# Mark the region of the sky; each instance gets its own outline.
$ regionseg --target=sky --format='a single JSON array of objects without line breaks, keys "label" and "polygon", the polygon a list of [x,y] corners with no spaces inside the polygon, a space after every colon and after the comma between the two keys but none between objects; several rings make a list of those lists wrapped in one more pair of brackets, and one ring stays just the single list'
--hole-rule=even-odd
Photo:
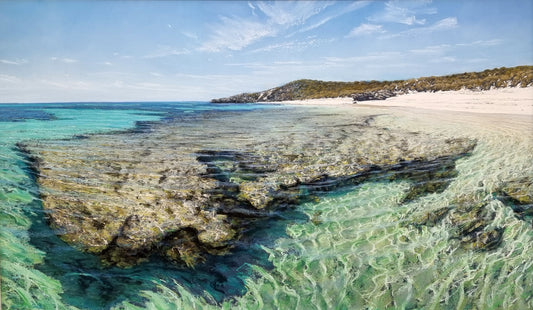
[{"label": "sky", "polygon": [[198,101],[272,88],[297,79],[311,79],[333,81],[384,80],[404,79],[533,64],[533,0],[499,0],[341,1],[59,1],[1,0],[0,5],[0,102],[129,101]]}]

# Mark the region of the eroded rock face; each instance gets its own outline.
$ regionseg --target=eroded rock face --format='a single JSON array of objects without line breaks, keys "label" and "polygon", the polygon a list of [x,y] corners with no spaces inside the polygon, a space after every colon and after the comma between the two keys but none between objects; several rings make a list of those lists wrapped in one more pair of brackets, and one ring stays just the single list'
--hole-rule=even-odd
[{"label": "eroded rock face", "polygon": [[475,141],[466,139],[453,139],[372,126],[375,115],[360,116],[341,110],[325,114],[321,109],[302,112],[278,110],[264,112],[204,114],[156,126],[149,132],[93,135],[87,138],[29,143],[20,146],[33,160],[42,194],[43,207],[47,211],[50,224],[64,240],[82,250],[99,255],[107,264],[125,267],[142,262],[155,253],[191,267],[202,261],[205,254],[221,255],[231,250],[232,243],[240,237],[244,228],[257,218],[268,215],[270,210],[296,203],[311,194],[318,194],[343,185],[354,184],[375,177],[386,179],[404,178],[417,180],[405,199],[410,200],[425,193],[443,191],[453,175],[455,160],[474,149]]}]

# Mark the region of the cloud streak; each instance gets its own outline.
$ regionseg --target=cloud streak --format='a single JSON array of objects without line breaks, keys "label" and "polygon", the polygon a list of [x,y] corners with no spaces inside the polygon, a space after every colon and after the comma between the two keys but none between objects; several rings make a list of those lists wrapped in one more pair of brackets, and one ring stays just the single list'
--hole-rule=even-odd
[{"label": "cloud streak", "polygon": [[394,34],[386,35],[379,38],[384,39],[388,39],[397,37],[408,36],[416,36],[428,34],[438,31],[442,31],[454,29],[458,27],[459,25],[458,21],[456,17],[447,17],[436,22],[432,25],[424,27],[419,27],[410,29]]},{"label": "cloud streak", "polygon": [[331,2],[307,2],[297,1],[291,2],[278,1],[274,2],[259,2],[254,5],[249,3],[254,12],[253,16],[249,18],[221,16],[218,23],[212,25],[212,32],[208,40],[201,45],[198,50],[208,52],[218,52],[224,50],[229,50],[238,51],[266,37],[273,37],[284,31],[293,27],[303,25],[309,18],[318,14],[324,9],[332,4]]},{"label": "cloud streak", "polygon": [[397,23],[410,26],[415,25],[423,25],[426,23],[426,19],[417,17],[417,15],[427,15],[436,14],[437,12],[436,8],[426,7],[426,6],[430,1],[401,2],[396,0],[397,1],[392,1],[386,2],[384,11],[376,14],[367,18],[371,21],[380,23],[384,22],[389,23]]},{"label": "cloud streak", "polygon": [[5,59],[0,59],[0,63],[10,65],[22,65],[28,63],[28,60],[24,59],[9,60]]},{"label": "cloud streak", "polygon": [[51,57],[50,60],[54,61],[58,61],[69,64],[76,63],[79,61],[77,59],[67,58]]},{"label": "cloud streak", "polygon": [[[337,12],[331,15],[326,17],[315,23],[299,30],[297,31],[300,32],[305,32],[318,28],[332,20],[333,20],[341,16],[354,11],[362,8],[366,6],[371,2],[368,1],[360,1],[352,3],[349,6],[343,9],[339,12]],[[294,33],[290,35],[289,36],[295,35],[294,34]]]},{"label": "cloud streak", "polygon": [[160,58],[164,57],[173,56],[186,55],[191,53],[191,51],[187,49],[183,48],[180,49],[161,45],[153,52],[149,54],[144,56],[143,58],[151,59],[156,58]]},{"label": "cloud streak", "polygon": [[348,38],[352,37],[363,36],[380,33],[385,33],[385,29],[384,31],[382,25],[370,24],[361,24],[360,26],[353,28],[347,36]]}]

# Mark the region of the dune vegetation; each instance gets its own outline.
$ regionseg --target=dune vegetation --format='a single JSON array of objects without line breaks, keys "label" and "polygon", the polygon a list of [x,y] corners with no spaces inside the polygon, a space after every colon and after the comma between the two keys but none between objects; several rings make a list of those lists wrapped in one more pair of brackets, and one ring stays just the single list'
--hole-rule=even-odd
[{"label": "dune vegetation", "polygon": [[443,76],[434,76],[392,81],[364,81],[344,82],[303,79],[290,82],[284,85],[260,92],[244,93],[225,98],[214,99],[211,101],[217,103],[232,102],[236,103],[298,100],[324,98],[349,97],[355,94],[383,90],[391,91],[396,93],[448,91],[465,89],[476,90],[485,90],[508,87],[525,87],[533,85],[533,66],[518,66],[510,68],[503,67],[476,72],[468,72]]}]

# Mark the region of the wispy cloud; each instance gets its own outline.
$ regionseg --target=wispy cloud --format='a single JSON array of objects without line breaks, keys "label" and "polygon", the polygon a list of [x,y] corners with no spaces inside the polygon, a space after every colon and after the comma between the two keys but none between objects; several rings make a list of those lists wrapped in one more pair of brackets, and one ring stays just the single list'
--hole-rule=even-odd
[{"label": "wispy cloud", "polygon": [[28,63],[29,62],[25,59],[18,59],[14,60],[0,59],[0,63],[10,65],[20,65]]},{"label": "wispy cloud", "polygon": [[414,49],[410,50],[411,53],[419,55],[433,55],[440,54],[447,50],[451,47],[449,44],[443,44],[439,45],[433,45],[418,49]]},{"label": "wispy cloud", "polygon": [[251,10],[252,10],[252,14],[253,16],[257,16],[255,12],[256,8],[251,2],[248,2],[248,5]]},{"label": "wispy cloud", "polygon": [[396,0],[394,1],[389,1],[385,3],[385,9],[381,12],[369,17],[368,19],[373,22],[382,23],[384,22],[389,23],[398,23],[411,26],[412,25],[423,25],[426,23],[426,19],[418,17],[421,15],[429,15],[436,14],[437,10],[434,8],[426,6],[432,1],[417,1],[401,2]]},{"label": "wispy cloud", "polygon": [[273,2],[260,2],[248,5],[254,10],[258,10],[252,18],[246,18],[235,16],[230,17],[226,16],[221,16],[218,22],[212,26],[212,32],[209,38],[199,49],[200,51],[215,52],[223,50],[240,50],[266,37],[272,37],[277,35],[281,32],[295,26],[301,26],[311,17],[321,12],[323,9],[332,4],[331,2],[283,1],[277,1]]},{"label": "wispy cloud", "polygon": [[12,83],[16,83],[21,81],[21,79],[20,79],[15,76],[4,74],[0,74],[0,81],[5,82]]},{"label": "wispy cloud", "polygon": [[275,32],[273,27],[259,22],[240,20],[237,18],[234,19],[226,17],[222,17],[221,22],[215,29],[212,34],[210,40],[206,42],[200,47],[199,51],[216,52],[224,49],[235,50],[239,50],[264,37],[273,36]]},{"label": "wispy cloud", "polygon": [[353,37],[362,36],[380,33],[385,33],[385,30],[384,30],[382,25],[370,24],[361,24],[360,26],[353,28],[347,36],[348,37]]},{"label": "wispy cloud", "polygon": [[277,65],[300,65],[303,63],[300,61],[275,61],[274,64]]},{"label": "wispy cloud", "polygon": [[311,38],[304,40],[299,40],[289,41],[278,43],[272,44],[249,51],[252,53],[263,52],[269,52],[275,50],[286,50],[299,51],[307,49],[307,48],[334,41],[335,39],[331,38],[326,40],[326,39]]},{"label": "wispy cloud", "polygon": [[450,56],[446,56],[444,57],[440,57],[434,58],[429,60],[430,63],[452,63],[457,61],[458,60],[454,57]]},{"label": "wispy cloud", "polygon": [[69,58],[63,58],[55,57],[51,57],[50,60],[55,61],[57,61],[70,64],[73,63],[77,63],[78,61],[77,59]]},{"label": "wispy cloud", "polygon": [[39,82],[44,85],[53,87],[61,89],[88,90],[92,89],[91,84],[85,81],[77,80],[59,80],[45,79],[41,79]]},{"label": "wispy cloud", "polygon": [[155,51],[149,54],[144,56],[143,58],[159,58],[171,56],[184,55],[190,54],[191,52],[190,50],[183,48],[174,48],[169,46],[159,45]]},{"label": "wispy cloud", "polygon": [[318,28],[332,20],[333,20],[341,16],[354,11],[362,8],[366,6],[371,2],[369,1],[358,1],[352,3],[346,7],[343,7],[343,9],[330,15],[323,18],[317,22],[315,22],[315,23],[298,30],[298,31],[288,36],[291,36],[297,33],[305,32]]},{"label": "wispy cloud", "polygon": [[196,33],[187,31],[181,31],[181,34],[188,38],[195,40],[198,40],[198,35]]},{"label": "wispy cloud", "polygon": [[406,36],[416,36],[433,33],[433,32],[440,31],[448,30],[456,28],[460,25],[459,24],[456,17],[449,17],[440,20],[429,26],[413,28],[395,34],[385,35],[379,38],[390,38]]},{"label": "wispy cloud", "polygon": [[495,46],[503,44],[504,41],[501,39],[493,39],[489,40],[478,40],[473,42],[465,43],[457,43],[456,46]]},{"label": "wispy cloud", "polygon": [[349,57],[324,57],[324,64],[328,66],[332,66],[341,65],[363,63],[374,62],[379,61],[396,59],[404,55],[402,52],[380,52],[378,53],[372,53],[365,55]]},{"label": "wispy cloud", "polygon": [[317,14],[325,8],[333,4],[333,2],[291,1],[292,2],[277,1],[273,2],[258,2],[257,6],[268,18],[268,23],[286,26],[301,25],[310,17]]},{"label": "wispy cloud", "polygon": [[456,17],[449,17],[441,20],[437,22],[433,25],[429,27],[426,28],[426,30],[432,31],[436,30],[440,30],[456,28],[458,26],[458,22]]}]

